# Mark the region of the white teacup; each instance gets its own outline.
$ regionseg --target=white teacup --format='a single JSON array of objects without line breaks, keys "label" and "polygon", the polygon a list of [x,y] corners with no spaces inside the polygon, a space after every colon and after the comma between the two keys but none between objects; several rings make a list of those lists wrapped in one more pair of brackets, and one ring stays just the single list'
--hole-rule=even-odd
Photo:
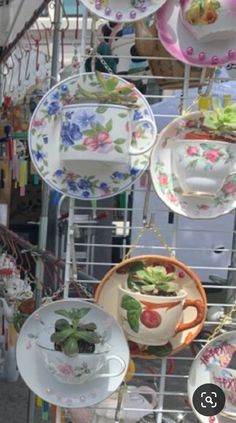
[{"label": "white teacup", "polygon": [[208,368],[211,373],[211,383],[213,383],[220,387],[223,391],[225,395],[226,401],[224,409],[221,414],[223,422],[226,418],[232,419],[232,418],[236,419],[236,369],[225,368],[220,366],[219,364],[208,364]]},{"label": "white teacup", "polygon": [[172,146],[172,159],[173,171],[177,178],[184,195],[206,195],[214,197],[222,188],[227,177],[236,172],[235,168],[236,158],[236,145],[227,142],[217,141],[178,139],[173,141]]},{"label": "white teacup", "polygon": [[[178,333],[194,327],[202,321],[205,312],[203,302],[199,300],[193,300],[187,299],[187,293],[182,289],[177,296],[153,296],[141,294],[137,292],[132,292],[119,286],[118,319],[128,339],[139,344],[146,345],[166,345],[172,337]],[[183,312],[188,307],[197,309],[190,314],[190,318],[188,322],[182,324],[183,318]]]},{"label": "white teacup", "polygon": [[232,0],[226,0],[210,4],[210,2],[205,6],[205,10],[200,15],[199,11],[202,9],[196,7],[191,0],[181,0],[180,4],[181,8],[181,18],[183,23],[198,41],[207,42],[229,39],[236,36],[236,28],[235,24],[236,18],[236,3]]},{"label": "white teacup", "polygon": [[[127,107],[113,104],[75,104],[73,105],[65,106],[62,111],[62,118],[60,140],[60,157],[67,167],[75,170],[81,162],[89,162],[107,164],[126,164],[130,162],[130,155],[139,155],[146,152],[152,148],[156,139],[157,131],[155,123],[150,118],[145,118],[137,120],[133,120],[133,110]],[[138,139],[141,130],[145,138],[145,129],[151,129],[150,142],[145,143],[145,145],[139,145]]]},{"label": "white teacup", "polygon": [[[55,377],[60,383],[73,384],[81,384],[90,379],[97,378],[106,378],[119,376],[125,370],[125,363],[123,359],[116,355],[109,355],[110,348],[109,345],[96,345],[95,352],[93,353],[80,353],[75,356],[71,357],[66,356],[63,352],[55,351],[53,345],[50,341],[47,333],[42,333],[38,338],[36,342],[36,349],[43,362],[47,368]],[[115,368],[117,368],[117,371],[110,373],[97,373],[110,361],[116,362]]]}]

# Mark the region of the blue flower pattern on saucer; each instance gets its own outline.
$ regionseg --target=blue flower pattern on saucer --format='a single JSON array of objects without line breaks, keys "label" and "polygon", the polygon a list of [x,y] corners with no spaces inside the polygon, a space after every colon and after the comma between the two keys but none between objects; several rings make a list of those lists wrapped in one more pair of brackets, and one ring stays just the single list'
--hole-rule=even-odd
[{"label": "blue flower pattern on saucer", "polygon": [[[104,117],[103,113],[96,114],[90,113],[85,109],[81,112],[69,112],[63,125],[60,120],[62,108],[66,105],[76,103],[75,99],[78,94],[77,84],[82,82],[87,90],[97,90],[95,73],[85,74],[75,75],[60,83],[47,93],[45,97],[35,110],[31,122],[29,135],[29,144],[31,157],[37,170],[42,177],[53,189],[72,197],[86,200],[108,198],[126,190],[140,177],[147,168],[149,164],[150,152],[131,157],[129,165],[118,165],[98,171],[93,169],[92,164],[88,169],[80,168],[75,171],[68,170],[60,160],[59,143],[60,135],[62,140],[61,149],[71,145],[77,145],[80,141],[83,131],[89,131],[92,126],[98,124],[105,127]],[[87,148],[105,154],[110,145],[109,138],[105,131],[101,129],[101,136],[97,137],[88,136],[86,143]],[[138,90],[134,87],[134,93],[138,98],[138,107],[134,111],[133,120],[139,120],[146,116],[154,120],[151,109],[146,100]],[[144,130],[142,123],[136,137],[136,143],[145,143],[150,142],[151,131],[150,127]],[[118,77],[121,85],[127,82]]]}]

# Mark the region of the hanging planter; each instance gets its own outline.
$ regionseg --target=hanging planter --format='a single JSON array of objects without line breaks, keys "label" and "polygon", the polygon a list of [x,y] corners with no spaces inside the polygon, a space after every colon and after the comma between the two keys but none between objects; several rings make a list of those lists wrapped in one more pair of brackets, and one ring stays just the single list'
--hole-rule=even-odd
[{"label": "hanging planter", "polygon": [[[178,284],[174,282],[177,280],[177,275],[164,266],[158,265],[146,265],[144,261],[138,261],[128,267],[128,276],[124,284],[119,286],[119,296],[118,315],[122,326],[128,338],[132,341],[146,345],[166,345],[172,337],[178,333],[195,326],[201,321],[204,310],[201,303],[195,300],[187,299],[187,292]],[[183,314],[183,310],[187,307],[194,307],[197,311],[197,317],[190,322],[182,324]]]},{"label": "hanging planter", "polygon": [[83,320],[90,312],[90,307],[82,307],[80,308],[72,308],[71,310],[61,309],[55,311],[55,313],[63,318],[57,319],[54,326],[55,330],[51,335],[49,340],[47,332],[42,332],[39,336],[36,342],[37,349],[45,364],[48,369],[56,378],[60,383],[81,384],[96,376],[99,371],[108,362],[112,360],[117,361],[120,366],[119,371],[99,374],[99,378],[119,376],[124,370],[125,366],[124,360],[119,357],[114,355],[109,355],[110,349],[109,345],[105,343],[104,339],[97,331],[97,326],[95,322],[88,322]]},{"label": "hanging planter", "polygon": [[172,257],[145,255],[128,259],[117,265],[106,274],[96,291],[95,298],[97,303],[118,320],[128,339],[132,356],[143,358],[153,358],[166,356],[177,352],[186,347],[197,335],[204,324],[206,309],[206,297],[200,281],[196,274],[182,263]]},{"label": "hanging planter", "polygon": [[183,195],[188,196],[196,196],[215,197],[222,188],[227,178],[235,174],[236,146],[236,105],[234,105],[223,108],[218,99],[213,99],[213,111],[204,111],[200,113],[193,113],[186,117],[182,135],[174,139],[171,146],[172,152],[173,171],[177,177]]}]

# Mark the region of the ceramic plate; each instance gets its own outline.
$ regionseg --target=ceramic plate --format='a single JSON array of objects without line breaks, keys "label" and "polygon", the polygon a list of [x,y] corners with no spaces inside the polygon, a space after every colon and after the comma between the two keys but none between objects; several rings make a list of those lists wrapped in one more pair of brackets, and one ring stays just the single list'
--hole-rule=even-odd
[{"label": "ceramic plate", "polygon": [[191,367],[189,376],[188,381],[188,394],[190,403],[192,408],[198,419],[202,423],[218,423],[219,421],[218,417],[206,417],[199,414],[193,406],[192,399],[194,392],[200,385],[208,383],[217,383],[211,381],[211,375],[209,370],[208,365],[213,363],[218,364],[222,367],[228,367],[231,360],[232,356],[236,351],[236,331],[232,331],[219,336],[212,341],[207,344],[199,353],[196,357]]},{"label": "ceramic plate", "polygon": [[[95,299],[98,305],[99,305],[108,313],[116,319],[117,319],[118,298],[118,286],[123,283],[127,276],[127,265],[137,261],[144,260],[147,264],[151,264],[171,266],[171,270],[178,274],[177,282],[188,294],[187,298],[195,300],[201,300],[206,310],[206,298],[204,290],[197,275],[186,266],[175,259],[167,257],[157,256],[137,256],[115,266],[105,276],[96,290]],[[184,331],[171,338],[169,343],[163,346],[147,346],[139,345],[133,342],[129,342],[131,355],[135,357],[156,359],[154,358],[175,354],[191,343],[201,330],[206,316],[203,316],[202,322],[193,328]],[[187,307],[183,313],[183,323],[192,321],[196,316],[196,311],[191,307]]]},{"label": "ceramic plate", "polygon": [[[106,399],[119,387],[127,371],[129,359],[129,350],[124,336],[122,331],[114,319],[98,307],[90,303],[84,301],[71,299],[54,302],[42,307],[33,313],[27,320],[23,326],[19,335],[16,352],[18,369],[27,386],[37,395],[44,400],[57,406],[68,408],[75,408],[88,407]],[[36,353],[35,338],[42,330],[50,330],[50,334],[54,329],[54,323],[58,318],[54,311],[61,309],[70,310],[72,307],[77,308],[85,305],[91,307],[89,322],[95,320],[99,333],[104,335],[111,348],[109,355],[118,355],[125,361],[126,365],[124,372],[119,376],[108,378],[94,378],[80,385],[67,384],[58,382],[56,378],[50,373]],[[119,371],[117,362],[111,361],[99,371],[102,372],[115,372]]]},{"label": "ceramic plate", "polygon": [[[149,164],[150,153],[131,156],[130,164],[119,164],[111,166],[100,164],[96,166],[92,163],[90,166],[86,163],[80,162],[77,174],[64,167],[60,160],[60,142],[61,112],[63,105],[70,103],[71,99],[78,94],[78,82],[89,92],[101,90],[94,73],[86,73],[73,76],[61,82],[53,87],[43,98],[36,109],[31,120],[29,132],[29,149],[32,160],[37,171],[47,184],[52,188],[66,195],[79,199],[104,199],[115,195],[128,189],[143,173],[147,168]],[[137,106],[133,114],[133,120],[139,120],[145,117],[150,119],[155,123],[154,117],[150,107],[142,94],[135,87],[132,94],[138,97]],[[151,145],[153,138],[152,128],[150,127],[140,131],[136,138],[137,147]],[[118,87],[128,83],[128,82],[116,76],[118,83]],[[107,73],[106,77],[112,76]]]},{"label": "ceramic plate", "polygon": [[97,15],[102,18],[107,19],[114,22],[129,22],[139,20],[144,18],[156,12],[163,4],[167,0],[119,0],[121,1],[113,0],[82,0],[81,2],[93,13]]},{"label": "ceramic plate", "polygon": [[[228,213],[236,207],[236,175],[229,176],[226,180],[222,188],[214,198],[204,197],[188,197],[181,195],[180,188],[178,181],[173,172],[171,160],[171,144],[175,138],[184,138],[186,122],[190,119],[189,115],[178,118],[168,125],[161,133],[159,137],[158,142],[153,149],[151,161],[151,175],[154,188],[157,194],[166,205],[175,212],[189,218],[202,219],[208,219],[217,217]],[[199,112],[191,114],[191,120],[198,119],[200,114]]]},{"label": "ceramic plate", "polygon": [[177,59],[187,64],[201,67],[208,66],[223,66],[234,61],[236,53],[235,47],[236,43],[236,39],[232,36],[230,39],[224,40],[219,40],[205,43],[197,41],[184,25],[180,17],[180,7],[178,1],[168,0],[156,14],[156,21],[159,37],[163,45],[169,53]]}]

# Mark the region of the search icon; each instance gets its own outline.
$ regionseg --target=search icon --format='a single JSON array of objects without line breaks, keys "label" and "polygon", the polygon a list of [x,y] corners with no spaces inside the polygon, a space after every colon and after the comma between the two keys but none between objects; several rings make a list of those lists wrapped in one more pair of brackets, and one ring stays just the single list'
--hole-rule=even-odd
[{"label": "search icon", "polygon": [[212,397],[211,396],[207,396],[205,399],[205,402],[209,404],[212,404],[213,405]]}]

